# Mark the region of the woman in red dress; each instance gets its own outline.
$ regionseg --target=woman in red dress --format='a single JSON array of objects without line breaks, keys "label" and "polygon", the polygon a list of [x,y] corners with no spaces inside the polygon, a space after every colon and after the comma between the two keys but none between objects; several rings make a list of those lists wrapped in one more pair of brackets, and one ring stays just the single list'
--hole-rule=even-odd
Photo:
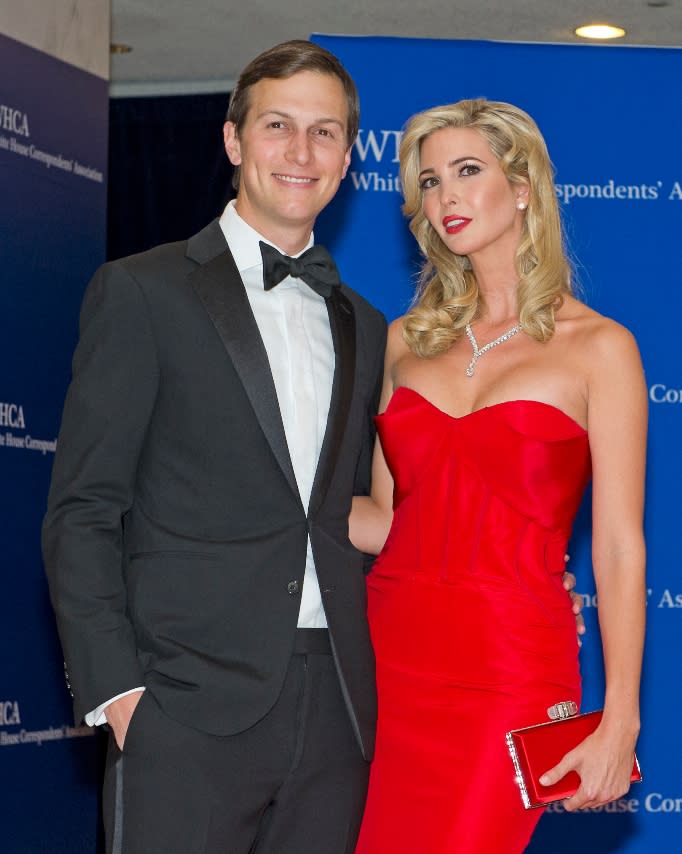
[{"label": "woman in red dress", "polygon": [[561,583],[563,557],[580,500],[591,475],[593,482],[593,555],[606,674],[604,716],[598,729],[545,775],[550,784],[573,768],[582,779],[578,792],[564,803],[567,811],[601,805],[627,792],[639,722],[638,697],[645,611],[644,548],[642,525],[647,395],[637,347],[629,331],[585,306],[573,296],[548,155],[540,132],[528,114],[508,104],[475,100],[427,110],[410,120],[401,146],[401,175],[410,225],[427,261],[413,310],[391,325],[371,497],[354,501],[350,537],[360,549],[380,554],[368,579],[368,614],[376,652],[379,713],[376,754],[357,854],[517,854],[526,847],[541,811],[524,810],[505,743],[506,731],[546,721],[548,707],[564,700],[580,704],[578,649],[571,603]]}]

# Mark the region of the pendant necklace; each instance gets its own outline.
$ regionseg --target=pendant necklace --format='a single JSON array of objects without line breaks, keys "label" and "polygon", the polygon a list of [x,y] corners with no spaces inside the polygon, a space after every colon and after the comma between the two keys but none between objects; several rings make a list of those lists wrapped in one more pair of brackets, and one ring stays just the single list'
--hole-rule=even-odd
[{"label": "pendant necklace", "polygon": [[473,355],[469,364],[466,370],[466,374],[469,378],[473,376],[476,363],[480,357],[493,348],[509,340],[519,332],[522,331],[522,326],[517,324],[496,339],[488,343],[479,349],[476,339],[469,323],[465,324],[465,330],[473,351]]}]

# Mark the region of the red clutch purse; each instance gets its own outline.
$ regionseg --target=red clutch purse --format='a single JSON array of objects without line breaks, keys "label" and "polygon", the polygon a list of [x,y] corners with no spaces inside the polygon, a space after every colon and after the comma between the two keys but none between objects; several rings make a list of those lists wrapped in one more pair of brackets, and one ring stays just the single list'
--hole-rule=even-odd
[{"label": "red clutch purse", "polygon": [[[539,777],[558,763],[564,755],[575,747],[596,729],[602,719],[602,709],[511,731],[506,734],[506,740],[514,766],[523,804],[526,809],[542,807],[550,803],[574,795],[580,784],[580,777],[573,770],[552,786],[542,786],[539,782]],[[639,763],[635,755],[631,782],[639,782],[642,778]]]}]

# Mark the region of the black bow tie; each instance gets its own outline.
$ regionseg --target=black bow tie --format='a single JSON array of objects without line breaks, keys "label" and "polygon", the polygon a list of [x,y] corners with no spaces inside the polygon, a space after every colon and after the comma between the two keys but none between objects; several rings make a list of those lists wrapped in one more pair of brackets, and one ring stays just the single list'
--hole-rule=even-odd
[{"label": "black bow tie", "polygon": [[299,278],[318,294],[326,298],[332,294],[332,288],[341,285],[338,270],[332,258],[326,249],[320,245],[315,245],[296,258],[281,254],[278,250],[263,241],[259,241],[263,262],[263,275],[264,287],[266,291],[276,286],[289,275],[294,278]]}]

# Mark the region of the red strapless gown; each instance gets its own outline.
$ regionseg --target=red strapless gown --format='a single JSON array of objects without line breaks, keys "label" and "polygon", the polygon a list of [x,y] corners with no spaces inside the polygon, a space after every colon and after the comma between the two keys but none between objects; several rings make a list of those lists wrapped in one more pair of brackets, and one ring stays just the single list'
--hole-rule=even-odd
[{"label": "red strapless gown", "polygon": [[357,854],[518,854],[526,847],[541,812],[523,808],[505,738],[507,730],[546,721],[548,706],[563,700],[581,701],[575,620],[562,581],[565,551],[575,515],[591,472],[587,433],[561,410],[541,402],[518,400],[487,407],[461,418],[450,417],[410,388],[400,387],[377,424],[384,452],[395,481],[393,525],[385,546],[368,578],[368,615],[376,654],[379,707],[377,746]]}]

